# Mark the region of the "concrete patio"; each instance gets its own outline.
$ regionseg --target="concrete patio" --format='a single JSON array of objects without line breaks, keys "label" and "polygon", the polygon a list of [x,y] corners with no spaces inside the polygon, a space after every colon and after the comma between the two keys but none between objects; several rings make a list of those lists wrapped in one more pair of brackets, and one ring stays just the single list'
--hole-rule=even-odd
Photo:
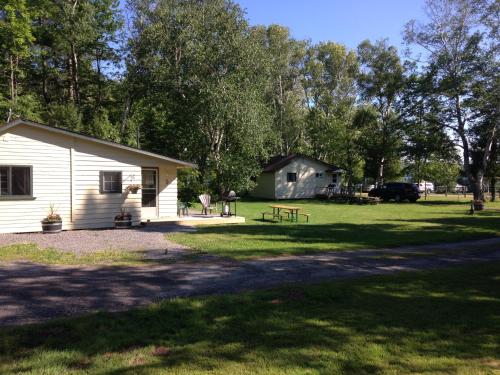
[{"label": "concrete patio", "polygon": [[143,224],[158,224],[156,223],[166,224],[187,226],[202,225],[217,225],[236,224],[245,223],[245,217],[239,216],[222,216],[213,214],[209,215],[197,214],[190,214],[190,215],[170,217],[161,217],[153,219],[146,220]]}]

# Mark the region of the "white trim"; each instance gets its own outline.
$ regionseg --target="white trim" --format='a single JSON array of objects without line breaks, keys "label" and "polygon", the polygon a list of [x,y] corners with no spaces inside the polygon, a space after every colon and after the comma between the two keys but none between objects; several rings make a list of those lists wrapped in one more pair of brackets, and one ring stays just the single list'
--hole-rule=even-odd
[{"label": "white trim", "polygon": [[[145,170],[150,171],[154,171],[155,173],[155,199],[156,203],[154,209],[155,207],[155,218],[158,218],[159,216],[160,203],[159,198],[159,193],[160,188],[159,183],[160,177],[159,168],[153,167],[141,167],[141,182],[142,184],[143,173]],[[141,198],[141,217],[144,216],[143,213],[145,210],[147,213],[147,209],[151,209],[153,207],[144,207],[142,204],[142,196]],[[144,192],[144,185],[142,188],[142,192]]]},{"label": "white trim", "polygon": [[0,126],[0,133],[12,128],[21,124],[27,125],[35,128],[52,132],[66,135],[96,143],[106,145],[112,147],[158,159],[168,161],[183,167],[196,168],[196,164],[191,163],[172,158],[146,151],[141,150],[131,147],[108,141],[102,140],[63,129],[53,127],[26,120],[18,119],[8,123],[3,126]]},{"label": "white trim", "polygon": [[73,223],[74,221],[74,215],[75,199],[76,195],[75,186],[75,177],[74,148],[74,144],[72,144],[70,148],[70,222]]}]

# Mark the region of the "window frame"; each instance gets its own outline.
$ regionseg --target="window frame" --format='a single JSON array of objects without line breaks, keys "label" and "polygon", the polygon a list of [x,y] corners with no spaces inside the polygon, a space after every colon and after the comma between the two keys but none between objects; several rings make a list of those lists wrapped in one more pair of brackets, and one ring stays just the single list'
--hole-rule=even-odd
[{"label": "window frame", "polygon": [[[287,172],[287,183],[296,183],[297,181],[297,172]],[[292,179],[290,179],[290,176],[294,176],[294,178]]]},{"label": "window frame", "polygon": [[316,172],[315,174],[315,178],[319,179],[323,179],[324,175],[323,172]]},{"label": "window frame", "polygon": [[[34,199],[33,194],[33,165],[13,165],[15,164],[8,165],[0,164],[0,168],[8,168],[8,175],[7,179],[8,183],[8,188],[9,194],[2,194],[0,190],[0,200],[29,200]],[[29,194],[15,195],[12,194],[12,168],[25,168],[29,169]]]},{"label": "window frame", "polygon": [[[123,192],[123,173],[122,171],[114,170],[107,170],[103,171],[99,171],[99,193],[102,194],[122,194]],[[119,174],[119,188],[115,191],[109,191],[104,189],[105,185],[104,178],[106,173],[112,173]]]}]

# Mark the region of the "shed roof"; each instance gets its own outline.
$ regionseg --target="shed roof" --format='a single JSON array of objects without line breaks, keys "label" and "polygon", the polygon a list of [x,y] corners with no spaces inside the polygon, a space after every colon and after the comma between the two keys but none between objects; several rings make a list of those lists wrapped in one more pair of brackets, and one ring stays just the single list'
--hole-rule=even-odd
[{"label": "shed roof", "polygon": [[20,125],[25,125],[42,130],[60,134],[68,135],[77,138],[119,149],[161,160],[168,161],[182,167],[190,167],[195,168],[196,164],[158,154],[127,146],[114,142],[104,140],[93,137],[76,132],[51,126],[27,120],[20,119],[16,119],[0,127],[0,133]]},{"label": "shed roof", "polygon": [[327,163],[321,160],[310,157],[302,154],[295,153],[284,156],[282,155],[271,157],[267,163],[263,165],[263,172],[274,172],[281,169],[290,163],[297,158],[302,158],[306,159],[323,164],[327,168],[326,171],[329,172],[339,173],[343,173],[344,171],[343,169],[335,165]]}]

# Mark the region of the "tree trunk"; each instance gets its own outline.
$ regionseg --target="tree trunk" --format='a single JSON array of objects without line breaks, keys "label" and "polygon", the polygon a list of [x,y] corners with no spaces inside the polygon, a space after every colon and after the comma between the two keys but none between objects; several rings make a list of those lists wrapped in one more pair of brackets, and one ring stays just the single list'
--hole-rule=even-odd
[{"label": "tree trunk", "polygon": [[494,123],[491,130],[488,135],[487,141],[484,150],[483,155],[481,159],[481,163],[479,167],[477,172],[475,181],[474,198],[475,199],[484,201],[483,184],[484,172],[487,168],[492,149],[493,143],[496,133],[497,127],[495,123]]},{"label": "tree trunk", "polygon": [[484,176],[484,172],[481,170],[479,170],[476,175],[476,177],[474,187],[474,200],[479,200],[484,201],[483,182]]},{"label": "tree trunk", "polygon": [[12,55],[9,56],[10,68],[10,86],[10,103],[8,115],[7,120],[7,122],[10,122],[12,118],[13,114],[13,109],[15,102],[15,95],[16,97],[15,88],[15,75],[14,60]]},{"label": "tree trunk", "polygon": [[48,84],[47,73],[47,62],[45,54],[43,52],[43,48],[42,51],[42,55],[41,53],[42,63],[42,72],[43,76],[42,81],[42,93],[44,100],[44,104],[49,104]]},{"label": "tree trunk", "polygon": [[491,200],[493,203],[496,199],[496,176],[492,176],[490,180],[490,186],[491,196]]},{"label": "tree trunk", "polygon": [[379,163],[379,165],[377,177],[377,186],[381,186],[384,182],[384,167],[385,159],[386,158],[382,157]]},{"label": "tree trunk", "polygon": [[[468,186],[477,186],[472,184],[476,181],[475,180],[470,168],[470,156],[469,143],[466,135],[465,128],[465,121],[463,117],[462,112],[460,97],[456,95],[455,99],[455,103],[456,117],[458,125],[456,131],[460,138],[462,142],[463,151],[463,155],[464,171],[468,180]],[[476,196],[476,190],[474,187],[474,196]]]},{"label": "tree trunk", "polygon": [[140,125],[138,122],[136,132],[136,146],[139,150],[141,148],[140,139]]},{"label": "tree trunk", "polygon": [[77,104],[78,102],[79,104],[79,99],[80,95],[79,90],[79,84],[78,63],[78,59],[75,47],[73,43],[71,43],[71,55],[72,73],[72,77],[74,88],[74,98]]},{"label": "tree trunk", "polygon": [[68,98],[71,103],[75,103],[75,94],[73,76],[73,65],[71,60],[71,56],[68,56],[67,60],[68,78],[67,76],[68,82]]},{"label": "tree trunk", "polygon": [[100,107],[102,98],[101,75],[101,66],[100,53],[98,47],[96,50],[96,57],[97,77],[97,94],[96,107]]},{"label": "tree trunk", "polygon": [[123,142],[127,124],[128,120],[128,116],[130,111],[131,103],[130,95],[127,94],[124,109],[122,115],[121,122],[120,137],[122,142]]}]

